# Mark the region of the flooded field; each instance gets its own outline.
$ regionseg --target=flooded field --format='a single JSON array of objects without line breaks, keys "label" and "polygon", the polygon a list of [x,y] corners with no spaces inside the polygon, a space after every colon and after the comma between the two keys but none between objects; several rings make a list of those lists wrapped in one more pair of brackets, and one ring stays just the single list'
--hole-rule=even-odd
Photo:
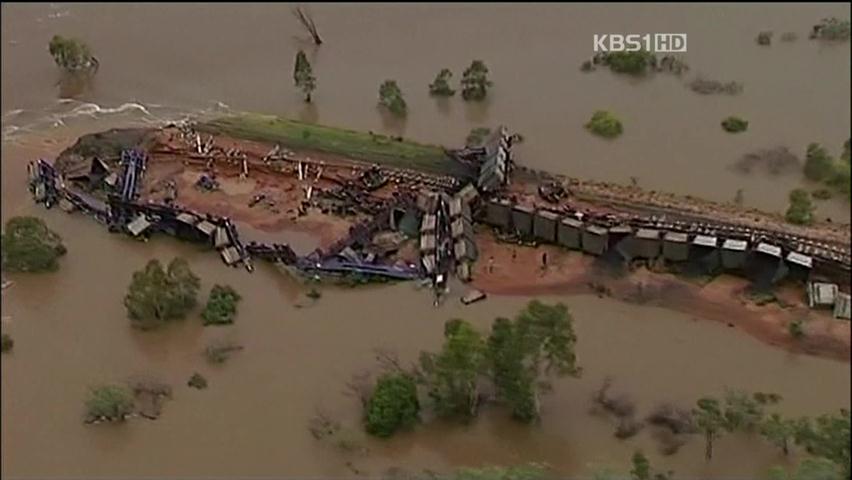
[{"label": "flooded field", "polygon": [[[37,215],[64,237],[68,252],[56,274],[8,276],[15,284],[2,292],[3,330],[15,337],[15,351],[2,359],[2,473],[4,477],[189,476],[335,476],[378,475],[393,466],[412,470],[542,461],[564,475],[582,476],[603,465],[625,469],[633,450],[643,448],[654,465],[685,477],[752,478],[787,460],[763,440],[742,435],[723,436],[711,462],[704,462],[703,439],[695,435],[677,455],[664,458],[647,430],[624,442],[613,437],[614,423],[589,414],[590,397],[608,375],[636,400],[641,415],[662,401],[689,406],[701,395],[722,393],[724,387],[775,392],[785,397],[779,410],[790,415],[816,415],[850,405],[850,363],[792,355],[725,326],[678,313],[587,296],[545,297],[568,304],[576,320],[581,379],[561,380],[543,402],[541,425],[516,425],[501,409],[491,409],[469,427],[433,422],[387,441],[361,438],[369,454],[348,454],[312,438],[306,424],[318,407],[358,432],[360,405],[343,391],[352,374],[375,366],[373,348],[393,348],[405,362],[440,345],[443,321],[462,316],[486,330],[494,316],[515,314],[529,298],[497,296],[465,308],[454,298],[436,309],[429,293],[409,284],[355,290],[327,288],[317,303],[305,298],[306,288],[265,264],[252,273],[224,267],[216,254],[160,237],[144,243],[108,233],[92,220],[34,206],[25,188],[25,163],[39,156],[50,158],[81,134],[121,125],[141,124],[234,110],[254,110],[365,130],[394,130],[421,141],[459,145],[471,127],[505,122],[527,138],[518,150],[520,163],[571,175],[623,182],[633,177],[644,187],[730,201],[742,187],[747,205],[779,211],[785,207],[787,191],[803,182],[801,175],[740,175],[729,168],[743,153],[782,145],[802,156],[807,142],[818,141],[837,154],[850,132],[850,44],[824,45],[806,39],[811,25],[827,15],[849,18],[849,5],[746,5],[642,6],[568,5],[311,5],[326,43],[311,54],[318,80],[315,105],[305,108],[291,85],[291,60],[304,34],[285,5],[2,5],[2,216]],[[202,279],[202,296],[215,283],[232,283],[244,298],[234,327],[203,327],[196,313],[182,323],[148,334],[131,329],[122,302],[131,274],[151,258],[167,259],[183,255]],[[579,64],[591,55],[593,33],[687,31],[692,74],[745,83],[741,96],[700,96],[667,74],[635,82],[603,72],[581,74]],[[153,375],[174,385],[175,394],[158,421],[134,420],[122,426],[84,426],[83,399],[92,384],[122,381],[133,375]],[[58,101],[57,73],[45,47],[53,33],[81,36],[92,45],[102,65],[91,89],[74,100]],[[451,67],[458,77],[472,58],[484,59],[496,85],[488,103],[473,108],[455,99],[444,105],[429,98],[425,88],[440,68]],[[384,125],[375,107],[378,84],[387,77],[399,81],[411,110],[405,125]],[[624,136],[606,143],[584,132],[582,124],[598,108],[614,109],[626,120]],[[211,367],[201,353],[209,341],[231,339],[246,347],[223,366]],[[799,41],[759,48],[753,37],[764,30],[799,32]],[[734,113],[750,119],[749,133],[733,137],[719,129],[719,120]],[[848,218],[849,203],[836,199],[821,205],[822,215]],[[206,375],[211,387],[200,392],[184,386],[196,371]],[[294,231],[286,238],[305,252],[313,248],[314,239]]]}]

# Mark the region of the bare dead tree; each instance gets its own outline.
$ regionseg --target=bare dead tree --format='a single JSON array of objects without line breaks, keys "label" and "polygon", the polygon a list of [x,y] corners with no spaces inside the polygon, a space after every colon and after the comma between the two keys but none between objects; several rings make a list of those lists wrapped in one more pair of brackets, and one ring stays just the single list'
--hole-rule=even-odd
[{"label": "bare dead tree", "polygon": [[358,399],[362,405],[362,407],[366,407],[369,401],[373,389],[372,376],[369,371],[363,371],[359,373],[353,374],[351,380],[347,382],[344,392],[347,396],[352,396]]},{"label": "bare dead tree", "polygon": [[318,46],[323,43],[316,26],[309,12],[307,12],[302,6],[297,6],[292,9],[293,14],[311,35],[314,43]]}]

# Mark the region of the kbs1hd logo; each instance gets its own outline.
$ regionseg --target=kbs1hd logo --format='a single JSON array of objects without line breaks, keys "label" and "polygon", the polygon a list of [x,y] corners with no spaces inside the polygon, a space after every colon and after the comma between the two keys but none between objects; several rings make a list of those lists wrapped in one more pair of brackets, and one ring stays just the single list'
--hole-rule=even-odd
[{"label": "kbs1hd logo", "polygon": [[683,33],[657,33],[653,34],[594,34],[594,52],[630,52],[644,50],[653,53],[675,53],[687,51],[687,34]]}]

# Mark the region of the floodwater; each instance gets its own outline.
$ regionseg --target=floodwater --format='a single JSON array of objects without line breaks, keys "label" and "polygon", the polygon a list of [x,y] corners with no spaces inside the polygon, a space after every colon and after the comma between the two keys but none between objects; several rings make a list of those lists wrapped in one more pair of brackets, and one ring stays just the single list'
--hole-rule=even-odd
[{"label": "floodwater", "polygon": [[[109,234],[93,220],[33,206],[24,186],[25,161],[51,155],[85,131],[235,110],[256,110],[362,129],[384,128],[374,105],[379,82],[394,77],[405,91],[410,110],[404,134],[425,141],[459,145],[471,126],[505,123],[527,137],[519,152],[522,163],[572,175],[625,182],[634,175],[642,186],[726,200],[743,187],[747,204],[780,211],[787,191],[802,181],[797,175],[774,178],[733,174],[727,166],[754,149],[785,145],[799,153],[813,140],[837,152],[850,133],[850,44],[825,45],[806,40],[810,26],[824,16],[849,17],[849,5],[445,5],[311,5],[326,44],[311,53],[318,79],[315,106],[306,111],[289,83],[292,58],[304,35],[285,5],[128,5],[2,4],[2,216],[38,214],[65,238],[69,251],[58,274],[8,277],[16,283],[2,293],[3,329],[16,339],[15,352],[2,358],[2,473],[4,477],[193,476],[263,475],[357,476],[350,466],[373,476],[394,465],[412,469],[543,461],[566,475],[584,476],[599,465],[625,468],[635,448],[646,450],[654,464],[688,477],[753,477],[785,459],[761,440],[738,435],[721,438],[713,462],[705,463],[701,438],[695,435],[677,455],[662,458],[648,430],[625,442],[614,439],[612,422],[589,415],[589,397],[608,375],[637,401],[640,414],[665,401],[686,405],[728,387],[781,393],[783,413],[810,416],[850,405],[850,364],[789,354],[721,325],[664,310],[583,296],[545,298],[566,302],[575,316],[583,378],[561,380],[544,400],[542,425],[519,426],[494,407],[469,427],[432,422],[386,442],[361,438],[367,455],[347,453],[312,438],[306,423],[318,408],[357,432],[359,407],[344,389],[353,374],[374,367],[373,348],[394,348],[404,361],[413,361],[420,350],[439,348],[443,321],[461,315],[485,329],[493,317],[515,313],[529,299],[498,296],[465,308],[454,298],[436,310],[430,295],[411,284],[356,290],[326,288],[316,304],[305,298],[305,287],[263,264],[253,274],[224,267],[216,254],[164,238],[143,243]],[[203,293],[215,283],[232,283],[244,297],[235,326],[203,329],[197,316],[163,331],[144,333],[130,329],[121,301],[132,273],[152,257],[164,259],[184,255],[203,280]],[[691,72],[746,84],[740,97],[698,96],[666,74],[635,82],[602,71],[582,75],[577,66],[591,54],[592,33],[687,31]],[[176,394],[157,421],[135,420],[120,426],[83,426],[82,405],[89,385],[121,381],[134,375],[156,376],[173,384]],[[82,37],[91,44],[102,64],[91,90],[72,101],[58,101],[57,74],[45,46],[54,32]],[[437,104],[426,95],[426,86],[441,67],[451,67],[458,76],[471,58],[483,58],[491,69],[495,87],[487,105]],[[588,135],[581,126],[597,108],[611,108],[625,119],[626,134],[612,143]],[[221,367],[208,366],[201,353],[209,341],[233,340],[246,347]],[[799,32],[799,41],[759,49],[753,37],[767,29]],[[721,118],[736,113],[752,121],[748,133],[730,137],[717,126]],[[184,385],[195,370],[207,376],[211,387],[200,392]],[[830,202],[822,208],[827,215],[848,216],[848,206]]]}]

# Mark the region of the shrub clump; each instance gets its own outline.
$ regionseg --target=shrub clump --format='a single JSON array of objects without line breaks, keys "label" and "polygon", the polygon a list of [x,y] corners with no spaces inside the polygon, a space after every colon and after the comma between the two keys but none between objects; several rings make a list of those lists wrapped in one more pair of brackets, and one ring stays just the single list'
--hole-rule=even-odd
[{"label": "shrub clump", "polygon": [[133,326],[145,330],[155,328],[171,321],[184,318],[196,304],[197,293],[200,286],[200,280],[190,269],[186,259],[175,258],[168,265],[167,269],[163,269],[161,263],[156,259],[149,261],[145,268],[134,273],[124,301],[128,314]]},{"label": "shrub clump", "polygon": [[243,347],[236,344],[225,342],[216,342],[206,347],[205,351],[205,355],[208,361],[209,362],[215,364],[222,364],[229,358],[232,353],[243,349]]},{"label": "shrub clump", "polygon": [[384,107],[394,115],[400,117],[406,116],[407,110],[407,104],[403,97],[401,90],[395,80],[387,80],[381,84],[379,90],[379,104]]},{"label": "shrub clump", "polygon": [[11,218],[6,222],[5,230],[2,234],[2,270],[12,272],[39,272],[54,271],[59,268],[58,259],[67,252],[59,235],[48,228],[42,219],[34,217],[24,216]]},{"label": "shrub clump", "polygon": [[590,120],[585,126],[588,130],[597,135],[607,138],[614,138],[623,133],[623,127],[621,121],[611,113],[606,111],[596,111]]},{"label": "shrub clump", "polygon": [[388,373],[379,378],[374,391],[367,405],[366,422],[366,429],[368,433],[381,437],[388,437],[400,429],[414,424],[418,417],[420,407],[414,380],[409,375],[398,373]]},{"label": "shrub clump", "polygon": [[814,219],[814,207],[809,193],[802,189],[795,189],[789,193],[789,201],[790,203],[785,215],[786,220],[791,223],[801,225],[809,225],[813,223]]},{"label": "shrub clump", "polygon": [[730,133],[738,133],[747,130],[749,122],[736,116],[732,116],[725,119],[721,122],[722,128],[726,131]]},{"label": "shrub clump", "polygon": [[217,284],[211,289],[207,303],[201,315],[203,320],[203,325],[221,325],[233,323],[236,312],[237,303],[241,300],[241,296],[230,286],[223,286]]},{"label": "shrub clump", "polygon": [[443,68],[438,74],[433,82],[429,86],[429,95],[445,97],[453,96],[455,94],[455,90],[450,87],[449,81],[452,77],[452,73],[449,69]]},{"label": "shrub clump", "polygon": [[629,52],[625,51],[607,53],[602,58],[602,63],[608,66],[613,72],[634,75],[640,75],[645,73],[649,67],[655,66],[656,62],[656,57],[650,52],[643,50]]},{"label": "shrub clump", "polygon": [[92,389],[88,398],[85,403],[87,422],[101,421],[122,421],[133,412],[134,400],[132,392],[126,386],[112,385],[103,385]]}]

